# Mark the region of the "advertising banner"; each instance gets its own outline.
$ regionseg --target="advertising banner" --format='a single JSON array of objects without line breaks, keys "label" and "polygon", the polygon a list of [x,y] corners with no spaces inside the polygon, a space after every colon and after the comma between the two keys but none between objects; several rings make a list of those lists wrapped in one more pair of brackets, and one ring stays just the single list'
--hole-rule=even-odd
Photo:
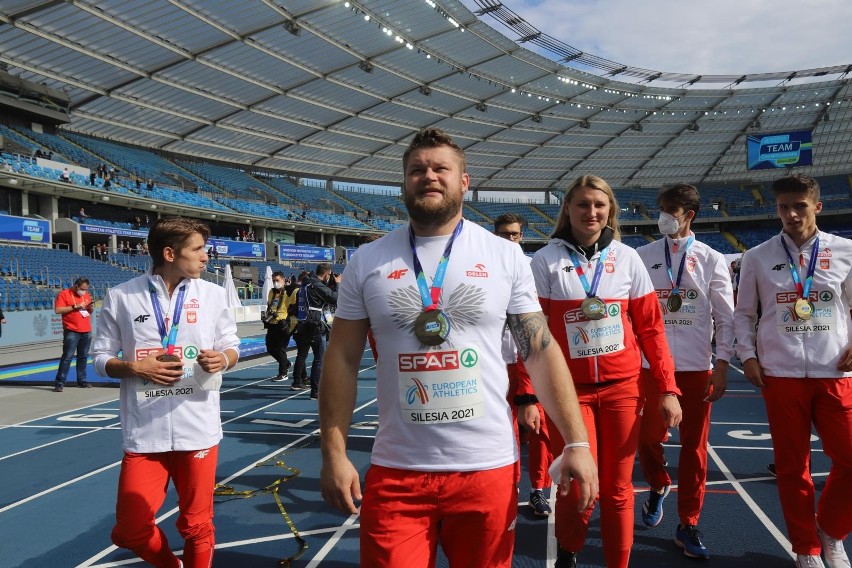
[{"label": "advertising banner", "polygon": [[291,245],[279,244],[279,260],[302,261],[317,261],[334,262],[335,258],[335,252],[334,248],[330,248],[308,245]]},{"label": "advertising banner", "polygon": [[81,224],[80,227],[81,232],[86,233],[92,233],[114,235],[122,237],[132,237],[145,239],[148,235],[148,230],[136,230],[88,224]]},{"label": "advertising banner", "polygon": [[220,239],[210,239],[206,242],[208,247],[215,247],[216,252],[221,256],[248,258],[265,259],[265,244],[261,243]]},{"label": "advertising banner", "polygon": [[49,221],[6,215],[0,215],[0,240],[8,240],[21,242],[50,244],[51,240],[51,229]]}]

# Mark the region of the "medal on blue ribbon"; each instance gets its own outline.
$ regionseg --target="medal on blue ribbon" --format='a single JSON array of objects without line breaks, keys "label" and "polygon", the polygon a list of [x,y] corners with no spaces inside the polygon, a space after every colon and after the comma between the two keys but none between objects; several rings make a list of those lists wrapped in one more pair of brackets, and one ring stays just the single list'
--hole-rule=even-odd
[{"label": "medal on blue ribbon", "polygon": [[440,345],[446,341],[449,335],[451,328],[450,320],[442,310],[438,309],[438,304],[448,262],[454,241],[461,232],[463,219],[456,226],[440,258],[431,287],[428,286],[422,265],[417,254],[413,230],[409,227],[409,238],[413,256],[413,265],[424,310],[414,321],[414,334],[423,345],[432,346]]},{"label": "medal on blue ribbon", "polygon": [[171,362],[182,363],[181,359],[174,354],[175,347],[184,298],[186,291],[186,284],[180,287],[177,295],[175,308],[172,321],[171,329],[167,331],[165,322],[156,289],[153,284],[149,284],[149,291],[151,298],[154,314],[161,340],[162,348],[167,352],[157,356],[157,360],[163,362]]},{"label": "medal on blue ribbon", "polygon": [[597,290],[599,286],[604,264],[604,260],[608,252],[609,245],[600,252],[591,284],[588,281],[579,258],[574,250],[569,247],[568,252],[587,297],[581,302],[581,310],[586,317],[591,320],[595,320],[602,319],[606,314],[606,305],[604,301],[596,295]]}]

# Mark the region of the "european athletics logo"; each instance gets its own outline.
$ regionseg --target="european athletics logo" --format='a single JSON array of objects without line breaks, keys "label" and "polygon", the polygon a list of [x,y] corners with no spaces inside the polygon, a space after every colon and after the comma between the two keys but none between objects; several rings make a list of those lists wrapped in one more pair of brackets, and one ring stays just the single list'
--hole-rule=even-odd
[{"label": "european athletics logo", "polygon": [[589,336],[587,332],[584,327],[578,325],[577,331],[572,338],[574,345],[579,345],[582,340],[582,344],[588,344],[589,340]]},{"label": "european athletics logo", "polygon": [[406,393],[406,399],[408,404],[414,404],[415,400],[419,398],[420,404],[425,405],[429,400],[428,390],[423,383],[416,378],[412,376],[413,385],[409,387]]}]

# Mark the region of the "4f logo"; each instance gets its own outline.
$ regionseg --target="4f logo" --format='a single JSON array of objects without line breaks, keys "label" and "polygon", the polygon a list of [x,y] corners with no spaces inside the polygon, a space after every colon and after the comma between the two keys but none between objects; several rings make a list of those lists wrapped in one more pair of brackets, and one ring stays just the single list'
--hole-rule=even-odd
[{"label": "4f logo", "polygon": [[194,454],[193,458],[198,459],[204,459],[209,453],[209,449],[204,449],[206,450],[201,450]]},{"label": "4f logo", "polygon": [[139,323],[143,323],[149,319],[151,315],[147,314],[143,314],[136,317],[133,321]]},{"label": "4f logo", "polygon": [[573,271],[574,267],[573,265],[567,265],[563,267],[562,270],[566,272],[570,272]]},{"label": "4f logo", "polygon": [[400,279],[408,272],[408,269],[399,269],[391,272],[387,277],[389,279],[399,280]]},{"label": "4f logo", "polygon": [[662,265],[661,263],[657,263],[652,266],[652,269],[656,270],[660,269]]},{"label": "4f logo", "polygon": [[771,269],[774,271],[779,271],[784,269],[786,265],[783,263],[779,264],[777,264]]}]

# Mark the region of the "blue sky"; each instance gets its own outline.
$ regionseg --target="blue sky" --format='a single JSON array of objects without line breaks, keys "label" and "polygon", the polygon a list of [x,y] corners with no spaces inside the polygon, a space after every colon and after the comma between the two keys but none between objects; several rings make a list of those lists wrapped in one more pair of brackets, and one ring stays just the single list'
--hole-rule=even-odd
[{"label": "blue sky", "polygon": [[[669,72],[704,74],[741,74],[792,70],[852,64],[852,35],[847,31],[852,18],[852,1],[848,0],[574,0],[501,0],[504,5],[543,32],[586,52],[631,66]],[[484,16],[483,21],[509,37],[515,39],[504,26],[488,16]],[[461,0],[474,13],[479,7],[474,0]]]}]

